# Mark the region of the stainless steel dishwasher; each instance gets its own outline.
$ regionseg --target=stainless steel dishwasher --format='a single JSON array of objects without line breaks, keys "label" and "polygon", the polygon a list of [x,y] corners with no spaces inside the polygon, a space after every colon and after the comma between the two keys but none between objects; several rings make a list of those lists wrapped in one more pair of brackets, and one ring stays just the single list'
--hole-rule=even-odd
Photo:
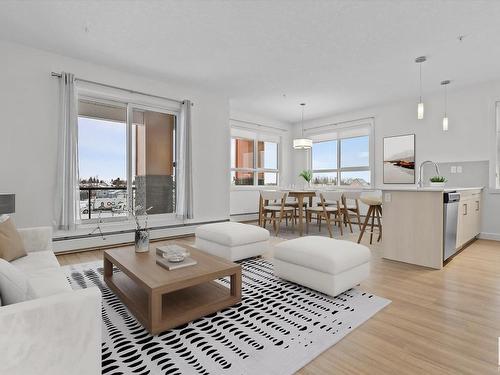
[{"label": "stainless steel dishwasher", "polygon": [[455,191],[451,192],[444,192],[443,215],[444,220],[443,227],[443,260],[445,261],[456,253],[457,226],[459,205],[460,197],[460,193]]}]

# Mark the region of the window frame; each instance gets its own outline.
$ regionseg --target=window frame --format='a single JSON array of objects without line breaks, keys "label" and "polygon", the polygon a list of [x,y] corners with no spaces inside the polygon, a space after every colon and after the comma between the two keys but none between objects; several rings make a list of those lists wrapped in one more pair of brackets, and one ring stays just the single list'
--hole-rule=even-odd
[{"label": "window frame", "polygon": [[[265,134],[256,132],[252,129],[244,130],[249,135],[253,132],[253,137],[238,135],[234,135],[232,131],[230,137],[230,147],[231,149],[233,139],[240,139],[253,141],[253,168],[232,168],[232,156],[230,150],[230,158],[229,162],[230,168],[230,185],[232,189],[238,189],[242,190],[252,188],[257,188],[259,189],[267,187],[278,187],[280,183],[280,177],[281,173],[280,169],[281,161],[281,138],[273,135],[266,136]],[[274,143],[277,145],[276,150],[276,169],[268,168],[258,168],[258,146],[259,142],[265,142]],[[231,177],[232,172],[249,172],[253,174],[253,185],[239,185],[233,184]],[[258,177],[259,173],[276,173],[276,185],[258,185]]]},{"label": "window frame", "polygon": [[[175,109],[155,103],[148,103],[148,101],[137,101],[125,96],[122,97],[113,95],[109,95],[82,90],[78,92],[77,99],[78,103],[80,100],[111,105],[124,108],[126,111],[126,156],[127,202],[127,207],[132,207],[132,192],[133,188],[132,183],[132,167],[133,163],[132,158],[132,143],[133,113],[134,109],[148,111],[153,111],[175,116],[173,147],[174,180],[175,192],[177,188],[177,171],[176,167],[177,161],[177,131],[178,119],[180,115],[180,109]],[[128,210],[126,216],[100,218],[82,219],[80,212],[77,218],[77,223],[82,225],[98,223],[100,221],[106,223],[132,221],[133,217]],[[176,215],[175,210],[171,213],[157,214],[151,215],[150,223],[159,220],[170,220],[175,219]],[[84,117],[91,118],[87,116],[80,116],[78,112],[77,118]]]},{"label": "window frame", "polygon": [[499,162],[500,154],[499,150],[500,146],[500,98],[495,100],[493,104],[494,122],[494,141],[495,139],[494,145],[492,149],[490,165],[490,187],[489,192],[495,194],[500,194],[500,160]]},{"label": "window frame", "polygon": [[[308,165],[313,174],[313,180],[315,173],[334,173],[336,176],[336,184],[331,184],[330,186],[347,189],[359,189],[359,186],[353,187],[349,185],[343,185],[341,182],[341,178],[342,172],[370,172],[370,184],[365,188],[373,188],[375,176],[374,175],[374,142],[373,121],[361,121],[354,124],[340,127],[336,127],[335,130],[327,130],[320,133],[316,133],[316,135],[323,135],[332,132],[339,132],[339,135],[328,137],[315,141],[313,140],[313,145],[319,143],[333,141],[337,141],[336,158],[336,168],[313,169],[313,151],[312,147],[309,153],[310,156]],[[368,150],[369,154],[367,166],[342,167],[342,141],[348,139],[359,138],[362,137],[368,137]],[[342,136],[342,130],[346,131],[350,128],[368,128],[367,134],[350,136]]]}]

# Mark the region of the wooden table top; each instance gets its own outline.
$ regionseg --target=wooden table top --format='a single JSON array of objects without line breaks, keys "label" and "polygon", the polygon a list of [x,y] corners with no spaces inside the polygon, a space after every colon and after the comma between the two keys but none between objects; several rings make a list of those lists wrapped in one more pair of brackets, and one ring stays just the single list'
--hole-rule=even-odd
[{"label": "wooden table top", "polygon": [[153,245],[149,252],[141,253],[136,253],[133,248],[127,249],[120,249],[120,248],[105,250],[104,257],[107,258],[130,277],[134,279],[144,287],[152,290],[169,286],[190,284],[194,281],[202,282],[204,279],[211,280],[227,275],[229,271],[239,269],[241,266],[228,260],[205,253],[185,244],[177,244],[189,250],[190,256],[198,262],[196,265],[186,267],[174,270],[168,270],[156,264],[156,247]]},{"label": "wooden table top", "polygon": [[289,196],[296,196],[301,195],[307,197],[311,197],[316,196],[316,191],[306,190],[291,190],[287,192]]}]

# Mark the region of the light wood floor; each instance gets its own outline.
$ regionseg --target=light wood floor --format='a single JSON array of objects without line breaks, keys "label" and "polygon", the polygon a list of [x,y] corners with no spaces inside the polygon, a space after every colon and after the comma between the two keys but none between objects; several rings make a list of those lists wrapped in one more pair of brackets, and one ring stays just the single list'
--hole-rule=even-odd
[{"label": "light wood floor", "polygon": [[[499,374],[498,359],[498,338],[500,334],[500,242],[478,240],[456,257],[442,270],[432,270],[382,259],[381,254],[382,245],[371,246],[373,256],[371,277],[361,284],[361,288],[393,301],[390,305],[299,371],[299,375],[351,374]],[[102,259],[102,249],[89,252],[57,256],[62,265],[87,262]],[[192,243],[194,237],[180,239],[176,242]],[[354,240],[356,236],[347,234],[344,239]],[[285,231],[282,236],[289,238],[294,235]],[[283,240],[274,236],[273,243]]]}]

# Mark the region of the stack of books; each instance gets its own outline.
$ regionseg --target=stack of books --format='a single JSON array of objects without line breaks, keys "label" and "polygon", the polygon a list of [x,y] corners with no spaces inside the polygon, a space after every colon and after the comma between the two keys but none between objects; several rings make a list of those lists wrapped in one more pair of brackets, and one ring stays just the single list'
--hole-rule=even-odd
[{"label": "stack of books", "polygon": [[191,258],[188,249],[178,245],[172,244],[174,245],[169,245],[161,246],[156,248],[156,252],[157,256],[156,263],[161,266],[169,270],[173,270],[190,266],[198,264],[195,259]]}]

